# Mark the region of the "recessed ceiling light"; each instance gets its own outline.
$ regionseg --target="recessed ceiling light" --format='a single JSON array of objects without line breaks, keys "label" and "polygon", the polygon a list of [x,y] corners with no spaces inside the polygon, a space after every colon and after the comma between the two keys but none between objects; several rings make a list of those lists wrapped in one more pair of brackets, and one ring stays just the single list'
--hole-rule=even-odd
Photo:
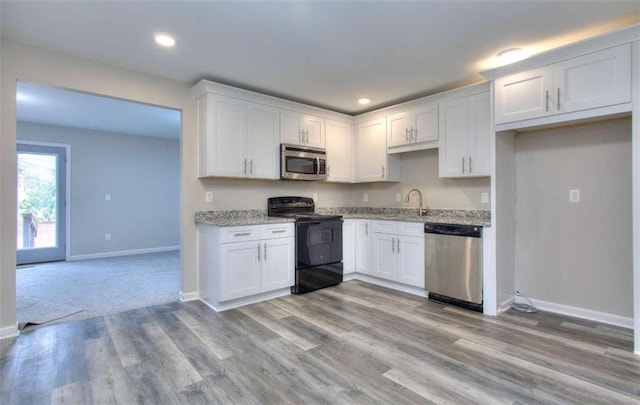
[{"label": "recessed ceiling light", "polygon": [[155,42],[160,45],[164,47],[172,47],[174,46],[176,42],[175,38],[171,35],[166,33],[155,33],[154,36]]},{"label": "recessed ceiling light", "polygon": [[515,48],[510,48],[502,50],[497,54],[497,58],[504,64],[511,63],[519,60],[523,58],[524,54],[522,48],[514,47]]},{"label": "recessed ceiling light", "polygon": [[369,104],[371,100],[368,98],[360,98],[359,100],[358,98],[358,103],[364,105]]}]

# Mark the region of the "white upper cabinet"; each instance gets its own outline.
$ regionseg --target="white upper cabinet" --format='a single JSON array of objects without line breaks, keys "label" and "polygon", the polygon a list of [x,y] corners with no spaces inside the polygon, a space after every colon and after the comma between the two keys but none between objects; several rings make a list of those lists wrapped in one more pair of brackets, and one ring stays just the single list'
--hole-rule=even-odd
[{"label": "white upper cabinet", "polygon": [[328,176],[327,181],[334,182],[352,182],[354,175],[354,142],[352,130],[352,124],[344,122],[330,120],[326,120],[326,134],[327,172]]},{"label": "white upper cabinet", "polygon": [[357,171],[357,182],[363,182],[398,181],[399,172],[398,156],[387,155],[387,122],[385,117],[380,118],[367,121],[358,124],[357,145],[357,154],[358,158]]},{"label": "white upper cabinet", "polygon": [[440,131],[439,164],[439,177],[444,178],[490,176],[490,99],[488,91],[473,95],[440,103],[439,125]]},{"label": "white upper cabinet", "polygon": [[409,110],[387,116],[387,144],[389,153],[395,153],[432,148],[438,147],[438,104],[431,104],[427,105],[418,105]]},{"label": "white upper cabinet", "polygon": [[242,100],[215,94],[208,93],[198,98],[199,177],[209,177],[207,176],[274,179],[278,178],[278,151],[279,117],[277,109],[264,105],[252,103]]},{"label": "white upper cabinet", "polygon": [[325,119],[321,117],[282,109],[280,113],[281,128],[280,141],[284,143],[315,147],[321,148],[325,148]]},{"label": "white upper cabinet", "polygon": [[[630,44],[627,44],[571,59],[540,68],[523,72],[500,78],[495,81],[495,123],[501,124],[562,114],[595,109],[630,102],[631,58]],[[597,110],[584,117],[601,115]]]}]

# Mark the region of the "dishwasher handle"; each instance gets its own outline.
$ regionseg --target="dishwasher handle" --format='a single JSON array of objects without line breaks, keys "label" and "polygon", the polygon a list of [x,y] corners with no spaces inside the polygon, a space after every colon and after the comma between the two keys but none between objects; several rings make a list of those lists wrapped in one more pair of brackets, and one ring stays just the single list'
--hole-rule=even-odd
[{"label": "dishwasher handle", "polygon": [[482,226],[474,225],[451,224],[433,223],[425,223],[424,228],[424,233],[458,236],[480,238],[482,237]]}]

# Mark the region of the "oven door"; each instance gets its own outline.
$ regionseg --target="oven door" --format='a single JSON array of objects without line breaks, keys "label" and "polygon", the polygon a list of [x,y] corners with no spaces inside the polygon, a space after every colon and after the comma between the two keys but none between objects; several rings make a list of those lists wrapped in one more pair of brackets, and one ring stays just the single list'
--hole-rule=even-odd
[{"label": "oven door", "polygon": [[283,145],[281,156],[281,178],[292,180],[327,180],[326,165],[326,153],[320,151],[306,150],[299,148],[286,147]]},{"label": "oven door", "polygon": [[342,219],[336,219],[334,220],[304,221],[298,221],[296,224],[296,269],[318,266],[328,264],[341,262],[343,257],[342,244]]}]

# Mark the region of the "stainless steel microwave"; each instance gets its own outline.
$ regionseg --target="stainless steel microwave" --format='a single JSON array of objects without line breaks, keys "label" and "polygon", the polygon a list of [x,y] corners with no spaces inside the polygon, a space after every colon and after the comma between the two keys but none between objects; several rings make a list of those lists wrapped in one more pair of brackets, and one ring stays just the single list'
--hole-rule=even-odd
[{"label": "stainless steel microwave", "polygon": [[326,152],[324,149],[288,144],[281,144],[281,158],[280,162],[281,172],[281,178],[289,180],[327,180],[327,171]]}]

